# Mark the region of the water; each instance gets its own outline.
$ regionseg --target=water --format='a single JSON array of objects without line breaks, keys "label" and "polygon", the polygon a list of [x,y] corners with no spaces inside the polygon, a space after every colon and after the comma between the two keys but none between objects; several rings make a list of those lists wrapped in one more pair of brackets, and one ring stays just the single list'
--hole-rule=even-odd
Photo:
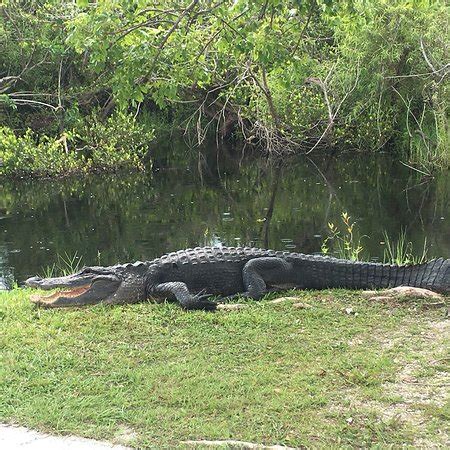
[{"label": "water", "polygon": [[191,162],[180,162],[186,157],[158,159],[155,163],[153,173],[123,174],[112,176],[94,176],[56,181],[0,181],[0,279],[2,283],[21,282],[29,276],[43,273],[45,268],[58,261],[58,255],[80,258],[83,265],[108,265],[120,262],[151,259],[167,252],[188,247],[217,244],[258,246],[310,253],[318,252],[327,233],[328,222],[341,223],[340,214],[346,210],[356,223],[355,228],[362,237],[365,258],[380,259],[383,255],[383,229],[395,239],[403,229],[419,254],[426,236],[430,256],[450,257],[450,178],[448,172],[433,178],[426,178],[387,157],[354,157],[313,161],[303,157],[291,158],[283,168],[258,159],[240,160],[240,155],[226,155],[223,151],[219,159],[213,153],[200,155]]}]

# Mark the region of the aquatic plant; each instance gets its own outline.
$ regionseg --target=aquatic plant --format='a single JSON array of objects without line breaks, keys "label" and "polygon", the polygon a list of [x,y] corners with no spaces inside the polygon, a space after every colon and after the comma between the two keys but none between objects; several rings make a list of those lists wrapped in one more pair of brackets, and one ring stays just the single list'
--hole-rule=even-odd
[{"label": "aquatic plant", "polygon": [[339,227],[330,221],[328,224],[329,235],[322,241],[321,250],[323,254],[328,254],[332,253],[340,258],[357,261],[363,249],[361,242],[361,238],[357,238],[354,228],[355,228],[355,223],[348,214],[346,211],[341,213],[342,226]]},{"label": "aquatic plant", "polygon": [[74,152],[70,152],[66,153],[61,140],[50,137],[42,136],[39,138],[29,129],[21,136],[16,135],[9,127],[0,127],[0,175],[29,176],[29,175],[40,176],[52,176],[64,173],[69,174],[81,170],[85,165],[84,157]]},{"label": "aquatic plant", "polygon": [[123,168],[140,169],[144,168],[143,158],[149,150],[149,146],[154,138],[154,130],[139,123],[133,115],[122,111],[118,111],[105,120],[100,120],[100,113],[96,111],[86,118],[83,126],[79,133],[78,138],[87,156],[87,163],[90,170],[113,171]]},{"label": "aquatic plant", "polygon": [[402,230],[395,241],[388,235],[386,231],[383,231],[384,240],[383,244],[385,247],[383,255],[383,262],[386,263],[399,265],[410,264],[422,264],[428,260],[427,256],[428,252],[427,239],[425,237],[421,252],[416,254],[414,251],[412,242],[407,240],[406,231]]},{"label": "aquatic plant", "polygon": [[44,268],[42,272],[42,278],[50,278],[68,275],[79,271],[81,267],[82,261],[83,258],[75,251],[73,254],[69,254],[66,252],[57,255],[57,260],[51,265]]},{"label": "aquatic plant", "polygon": [[[361,238],[369,236],[356,237],[358,233],[355,227],[356,222],[352,221],[347,212],[342,212],[341,217],[342,222],[339,226],[332,223],[328,223],[329,234],[323,241],[321,247],[321,252],[326,255],[332,254],[340,258],[358,261],[365,248],[361,245]],[[420,252],[416,252],[412,242],[407,239],[406,231],[402,230],[396,239],[390,237],[384,229],[383,234],[383,241],[379,243],[383,246],[383,262],[389,264],[401,265],[410,264],[421,264],[429,261],[427,239],[425,238]],[[364,257],[368,258],[369,254]]]}]

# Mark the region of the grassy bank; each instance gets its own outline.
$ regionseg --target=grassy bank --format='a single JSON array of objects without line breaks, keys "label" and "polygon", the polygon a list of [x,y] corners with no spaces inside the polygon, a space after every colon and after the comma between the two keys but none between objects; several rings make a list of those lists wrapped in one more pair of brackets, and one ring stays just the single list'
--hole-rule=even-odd
[{"label": "grassy bank", "polygon": [[310,308],[295,308],[292,303],[249,302],[243,310],[217,313],[185,312],[175,305],[138,304],[112,308],[102,306],[77,310],[38,310],[31,305],[27,289],[0,294],[1,341],[3,359],[0,420],[56,433],[70,433],[146,447],[179,448],[184,440],[237,439],[261,443],[311,447],[389,445],[398,446],[404,444],[427,447],[444,444],[446,411],[444,407],[446,347],[448,324],[441,308],[430,308],[420,302],[383,304],[363,300],[357,292],[338,291],[304,292],[295,294]]}]

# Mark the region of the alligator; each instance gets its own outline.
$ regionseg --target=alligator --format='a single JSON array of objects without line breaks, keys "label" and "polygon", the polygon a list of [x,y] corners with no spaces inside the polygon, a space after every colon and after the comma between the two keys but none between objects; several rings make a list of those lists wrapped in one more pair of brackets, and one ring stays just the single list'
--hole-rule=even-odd
[{"label": "alligator", "polygon": [[105,267],[97,266],[84,268],[75,274],[54,278],[31,277],[25,282],[27,286],[46,290],[57,288],[66,289],[47,296],[35,296],[34,302],[44,307],[58,307],[92,305],[97,303],[112,304],[133,303],[150,299],[158,301],[175,300],[186,310],[216,310],[217,304],[211,297],[231,298],[241,296],[259,299],[270,291],[293,289],[322,289],[331,288],[364,289],[410,286],[423,288],[442,293],[450,293],[450,259],[439,258],[423,264],[411,265],[393,265],[369,262],[358,262],[323,256],[253,248],[213,247],[196,247],[167,254],[151,261],[130,263]]}]

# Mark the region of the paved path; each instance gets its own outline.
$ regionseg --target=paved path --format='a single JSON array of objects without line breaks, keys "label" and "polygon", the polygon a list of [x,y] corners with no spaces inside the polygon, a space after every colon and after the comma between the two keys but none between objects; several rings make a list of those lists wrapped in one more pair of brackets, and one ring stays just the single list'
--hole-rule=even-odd
[{"label": "paved path", "polygon": [[26,428],[0,424],[0,449],[9,450],[131,450],[130,448],[119,445],[115,445],[99,441],[71,436],[53,436],[35,431]]}]

